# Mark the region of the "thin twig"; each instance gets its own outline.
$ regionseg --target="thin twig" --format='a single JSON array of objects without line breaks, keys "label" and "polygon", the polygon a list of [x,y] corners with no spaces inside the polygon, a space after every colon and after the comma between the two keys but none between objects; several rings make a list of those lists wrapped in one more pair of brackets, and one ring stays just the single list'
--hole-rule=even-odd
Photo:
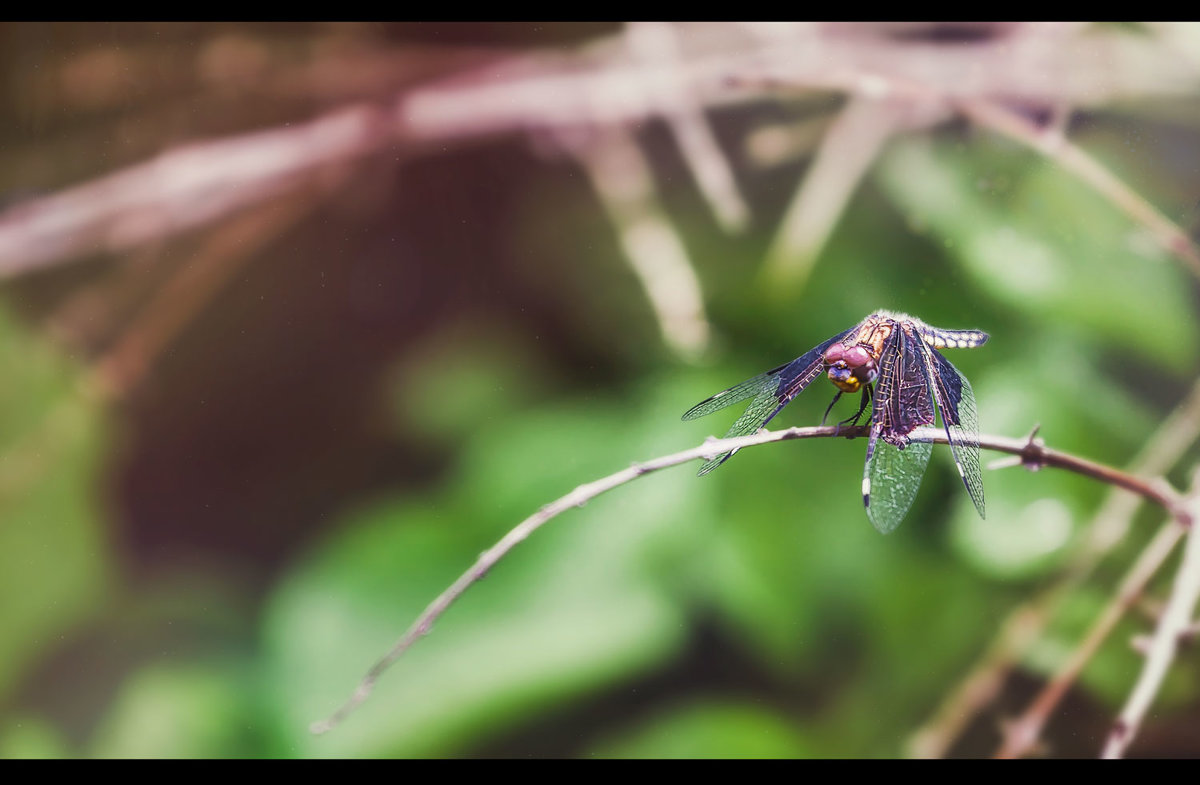
[{"label": "thin twig", "polygon": [[[512,56],[495,65],[461,72],[394,95],[386,111],[367,103],[350,105],[308,122],[174,148],[158,157],[0,212],[0,277],[9,277],[97,252],[123,252],[197,226],[290,190],[291,178],[327,161],[357,159],[400,137],[412,155],[464,139],[531,130],[627,128],[647,118],[694,117],[696,105],[709,112],[731,104],[780,99],[778,88],[834,91],[859,95],[944,100],[999,126],[986,109],[1003,100],[1036,107],[1089,107],[1126,98],[1166,98],[1192,94],[1197,64],[1153,39],[1063,25],[1027,24],[1014,26],[1006,35],[967,46],[918,44],[879,30],[819,24],[760,27],[755,37],[732,25],[688,24],[671,28],[680,40],[680,58],[651,63],[631,63],[625,37],[616,37],[576,52]],[[1018,123],[1010,128],[1113,199],[1184,259],[1196,255],[1174,226],[1151,207],[1123,195],[1128,190],[1067,147],[1055,149],[1040,131]],[[659,85],[677,85],[689,95],[688,103],[664,103]],[[708,194],[717,194],[726,175],[696,170]],[[700,149],[688,136],[681,145]]]},{"label": "thin twig", "polygon": [[[698,459],[708,459],[731,450],[785,440],[838,436],[853,438],[866,436],[869,430],[866,426],[847,428],[823,426],[772,431],[764,430],[752,435],[727,439],[710,439],[700,446],[637,464],[598,480],[579,486],[569,493],[545,506],[512,529],[495,545],[483,553],[477,561],[427,607],[387,654],[370,669],[348,700],[329,717],[310,725],[310,732],[321,735],[335,727],[369,696],[381,674],[430,630],[434,622],[476,581],[484,575],[514,547],[543,525],[568,509],[582,505],[596,496],[652,472]],[[1171,488],[1146,481],[1112,468],[1047,448],[1035,438],[1036,431],[1024,439],[984,436],[978,441],[981,448],[1018,455],[1023,465],[1033,470],[1048,466],[1066,469],[1124,488],[1172,511],[1180,508],[1180,498]],[[946,444],[948,439],[942,429],[918,428],[909,435],[912,440]]]},{"label": "thin twig", "polygon": [[738,188],[731,164],[723,152],[706,117],[704,104],[681,76],[682,70],[679,66],[683,61],[677,25],[667,22],[634,22],[625,28],[625,40],[632,54],[646,64],[667,66],[664,70],[653,71],[663,76],[660,81],[647,83],[646,88],[663,107],[669,108],[664,116],[694,177],[699,188],[719,222],[726,231],[741,231],[748,222],[750,211]]},{"label": "thin twig", "polygon": [[1146,228],[1162,248],[1185,263],[1194,275],[1200,278],[1200,254],[1185,231],[1165,216],[1147,200],[1123,182],[1094,158],[1072,143],[1056,128],[1044,130],[1020,114],[993,103],[976,99],[960,98],[952,102],[962,113],[977,124],[1019,141],[1042,153],[1091,187],[1134,221]]},{"label": "thin twig", "polygon": [[[910,754],[917,758],[942,758],[973,718],[998,695],[1006,677],[1022,654],[1048,624],[1062,600],[1086,580],[1103,557],[1125,538],[1141,497],[1124,494],[1112,488],[1087,528],[1087,535],[1082,547],[1073,555],[1064,575],[1034,597],[1011,611],[989,648],[955,690],[950,693],[927,723],[914,734],[909,744]],[[1192,445],[1200,434],[1200,383],[1196,383],[1187,396],[1161,425],[1130,465],[1130,473],[1140,476],[1158,476],[1166,473]],[[1056,704],[1050,703],[1047,708],[1051,712]]]},{"label": "thin twig", "polygon": [[[1157,694],[1182,640],[1191,628],[1196,606],[1200,596],[1200,537],[1196,533],[1196,527],[1191,525],[1181,563],[1163,615],[1157,627],[1139,678],[1111,731],[1102,754],[1104,758],[1122,757],[1135,736],[1147,709]],[[1190,504],[1191,523],[1200,517],[1200,471],[1194,481]]]},{"label": "thin twig", "polygon": [[566,137],[560,141],[579,161],[589,177],[621,243],[625,256],[645,291],[667,346],[684,358],[694,361],[709,344],[710,329],[700,285],[693,262],[680,234],[668,218],[657,193],[650,166],[632,135],[618,128],[597,134],[587,146],[573,144]]},{"label": "thin twig", "polygon": [[302,125],[269,130],[172,149],[151,160],[62,191],[18,205],[0,213],[0,278],[9,278],[69,258],[98,253],[119,253],[211,222],[237,210],[290,191],[307,182],[312,172],[328,165],[351,161],[374,151],[393,138],[384,113],[366,104],[337,110]]},{"label": "thin twig", "polygon": [[904,120],[924,107],[916,101],[899,99],[895,96],[878,97],[859,94],[851,96],[827,130],[808,170],[788,207],[766,255],[763,273],[772,289],[792,294],[806,281],[821,250],[832,233],[854,192],[880,151],[893,134],[905,126]]},{"label": "thin twig", "polygon": [[1156,536],[1146,547],[1123,579],[1118,590],[1066,662],[1042,690],[1020,718],[1005,725],[1003,743],[994,755],[998,758],[1016,758],[1025,755],[1035,747],[1049,716],[1099,647],[1125,613],[1137,600],[1145,586],[1161,566],[1185,530],[1178,520],[1173,520],[1162,527]]},{"label": "thin twig", "polygon": [[319,207],[331,190],[342,182],[349,170],[344,169],[327,183],[314,183],[310,194],[298,188],[287,197],[270,201],[235,216],[224,226],[207,236],[205,243],[188,263],[179,267],[127,329],[115,346],[95,363],[93,371],[98,387],[119,398],[138,385],[162,352],[212,300],[238,271],[266,245]]}]

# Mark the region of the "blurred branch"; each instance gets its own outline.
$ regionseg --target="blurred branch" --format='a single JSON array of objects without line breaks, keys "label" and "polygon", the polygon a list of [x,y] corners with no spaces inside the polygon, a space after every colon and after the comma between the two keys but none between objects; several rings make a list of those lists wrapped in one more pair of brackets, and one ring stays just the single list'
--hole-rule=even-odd
[{"label": "blurred branch", "polygon": [[316,170],[370,153],[391,137],[383,112],[362,104],[343,109],[295,128],[278,129],[173,149],[152,160],[72,188],[16,206],[0,214],[0,278],[6,278],[80,255],[121,252],[211,222],[236,210],[294,190]]},{"label": "blurred branch", "polygon": [[389,141],[404,140],[407,151],[495,134],[550,129],[627,129],[650,117],[662,117],[671,125],[708,201],[725,225],[737,226],[745,210],[726,161],[705,122],[704,113],[736,102],[790,100],[800,91],[826,90],[870,97],[951,105],[1000,130],[1017,135],[1079,175],[1152,230],[1163,243],[1194,265],[1195,250],[1181,241],[1177,228],[1072,147],[1052,144],[1031,125],[1017,123],[999,106],[1086,107],[1132,97],[1165,97],[1192,93],[1200,63],[1179,47],[1158,47],[1154,38],[1070,24],[1017,24],[1000,28],[994,37],[951,46],[904,37],[905,27],[822,23],[756,26],[694,23],[651,29],[655,42],[670,37],[675,54],[630,61],[629,43],[643,33],[617,36],[574,52],[513,55],[492,66],[471,69],[386,98],[383,105],[356,103],[308,122],[176,148],[148,161],[0,212],[0,277],[8,277],[90,253],[123,251],[197,226],[289,190],[300,175],[326,163],[362,157]]},{"label": "blurred branch", "polygon": [[[820,426],[816,427],[796,427],[778,431],[761,430],[756,434],[726,439],[709,438],[700,446],[640,463],[592,482],[578,486],[571,492],[548,504],[513,528],[495,545],[483,553],[477,561],[427,607],[386,655],[371,668],[345,703],[327,718],[310,725],[311,732],[319,735],[336,727],[370,695],[382,674],[423,636],[429,633],[435,621],[474,583],[481,578],[514,547],[546,523],[572,507],[579,507],[599,495],[652,472],[698,459],[708,460],[729,451],[762,444],[798,439],[826,437],[860,438],[869,435],[869,427]],[[1034,471],[1046,466],[1066,469],[1128,490],[1162,506],[1175,515],[1183,515],[1182,499],[1166,482],[1150,482],[1110,467],[1047,448],[1036,437],[1036,429],[1024,440],[985,435],[978,440],[980,448],[1018,455],[1020,464]],[[909,434],[916,441],[948,444],[945,430],[933,428],[917,428]]]},{"label": "blurred branch", "polygon": [[1002,744],[995,754],[996,758],[1017,758],[1029,753],[1036,745],[1049,716],[1099,647],[1123,615],[1137,600],[1146,585],[1166,559],[1185,530],[1182,511],[1175,520],[1163,526],[1155,537],[1146,547],[1122,580],[1118,589],[1080,643],[1072,652],[1069,658],[1018,719],[1005,724]]},{"label": "blurred branch", "polygon": [[[1182,562],[1179,568],[1162,617],[1156,629],[1141,673],[1136,684],[1112,729],[1102,754],[1104,758],[1121,758],[1135,736],[1145,714],[1157,693],[1181,643],[1192,627],[1195,609],[1200,598],[1200,539],[1194,526],[1190,526]],[[1193,485],[1189,500],[1190,525],[1200,518],[1200,470],[1193,476]]]},{"label": "blurred branch", "polygon": [[[943,757],[974,716],[997,697],[1008,674],[1029,645],[1038,637],[1052,618],[1061,601],[1086,580],[1104,556],[1124,540],[1140,500],[1138,496],[1121,493],[1113,488],[1091,520],[1083,545],[1074,554],[1064,574],[1048,588],[1011,611],[987,651],[960,684],[943,702],[929,721],[915,733],[909,743],[909,752],[913,757],[932,758]],[[1131,464],[1130,473],[1139,476],[1157,476],[1165,474],[1200,437],[1200,385],[1199,381],[1155,433]],[[1055,674],[1054,682],[1069,684],[1077,670],[1068,662]],[[1048,700],[1043,710],[1047,716],[1057,704]]]},{"label": "blurred branch", "polygon": [[296,190],[283,199],[275,200],[240,214],[211,234],[189,262],[181,265],[127,329],[117,345],[95,363],[94,374],[100,390],[119,397],[138,385],[157,357],[171,342],[216,296],[233,275],[266,244],[310,214],[323,200],[324,196],[343,182],[349,170],[343,167],[336,177],[327,177],[307,191]]},{"label": "blurred branch", "polygon": [[709,327],[699,282],[684,242],[665,215],[657,198],[649,165],[632,137],[615,128],[585,145],[567,144],[585,169],[617,233],[625,254],[647,295],[667,346],[685,358],[694,359],[707,347]]},{"label": "blurred branch", "polygon": [[782,287],[786,291],[793,291],[802,285],[860,181],[890,137],[906,125],[912,114],[923,114],[921,108],[938,112],[940,107],[920,106],[908,101],[859,94],[852,96],[826,131],[809,169],[785,214],[768,251],[763,271],[773,290]]},{"label": "blurred branch", "polygon": [[626,41],[631,52],[644,63],[668,66],[660,71],[665,77],[663,81],[650,83],[647,87],[666,110],[666,119],[701,192],[708,202],[719,222],[728,231],[737,231],[744,227],[749,217],[749,210],[739,192],[730,166],[707,121],[703,102],[679,76],[679,69],[669,67],[680,62],[679,32],[676,26],[665,22],[635,22],[626,27]]},{"label": "blurred branch", "polygon": [[1053,126],[1044,130],[1017,113],[984,101],[960,99],[955,102],[959,110],[977,124],[1017,140],[1037,150],[1091,187],[1136,223],[1145,227],[1164,250],[1183,261],[1196,277],[1200,279],[1200,254],[1186,232],[1156,209],[1152,204],[1128,186],[1097,161],[1065,138],[1060,127]]}]

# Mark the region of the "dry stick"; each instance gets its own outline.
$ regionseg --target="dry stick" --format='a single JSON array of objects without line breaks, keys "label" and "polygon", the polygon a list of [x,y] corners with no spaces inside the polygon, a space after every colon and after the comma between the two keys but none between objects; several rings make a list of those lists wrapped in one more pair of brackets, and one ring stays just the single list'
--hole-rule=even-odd
[{"label": "dry stick", "polygon": [[[768,76],[766,81],[781,86],[824,87],[843,90],[849,94],[877,98],[884,96],[906,97],[915,102],[943,101],[979,126],[1001,133],[1038,151],[1089,186],[1138,224],[1144,227],[1166,251],[1184,262],[1195,276],[1200,277],[1200,253],[1186,232],[1092,157],[1064,137],[1058,125],[1046,130],[1019,114],[988,98],[957,94],[942,86],[890,73],[848,70],[814,78],[783,76],[775,80]],[[1061,112],[1061,99],[1055,106]]]},{"label": "dry stick", "polygon": [[1050,615],[1050,610],[1063,594],[1061,582],[1031,601],[1019,606],[1010,613],[984,655],[953,692],[944,699],[931,720],[913,734],[907,745],[909,756],[916,758],[942,758],[976,715],[999,695],[1017,656],[1036,640]]},{"label": "dry stick", "polygon": [[851,97],[828,128],[800,185],[793,196],[766,255],[762,273],[773,289],[787,293],[797,291],[808,277],[819,255],[859,184],[881,150],[914,111],[915,100],[906,102],[894,96],[877,97],[860,93]]},{"label": "dry stick", "polygon": [[577,159],[589,177],[622,245],[625,256],[640,282],[658,322],[665,344],[681,356],[691,359],[698,356],[710,340],[710,328],[699,281],[685,242],[669,219],[656,190],[651,168],[632,135],[619,128],[596,134],[587,146],[573,145],[564,137],[561,142]]},{"label": "dry stick", "polygon": [[239,209],[291,192],[305,183],[313,171],[359,159],[392,140],[396,131],[385,112],[365,104],[346,107],[302,124],[187,145],[168,150],[157,157],[73,187],[0,211],[0,279],[11,278],[67,259],[97,253],[119,253],[208,224]]},{"label": "dry stick", "polygon": [[749,221],[750,211],[739,190],[731,163],[722,151],[705,113],[704,103],[693,91],[685,78],[682,62],[680,31],[676,25],[665,22],[633,22],[625,28],[624,35],[627,46],[633,56],[649,66],[664,66],[650,72],[660,77],[648,81],[645,87],[667,111],[663,115],[696,182],[698,188],[721,225],[727,232],[741,231]]},{"label": "dry stick", "polygon": [[[1167,525],[1145,548],[1127,574],[1116,595],[1093,624],[1086,637],[1018,719],[1008,724],[997,757],[1018,757],[1032,750],[1051,713],[1119,619],[1137,599],[1146,584],[1167,557],[1184,529],[1178,522],[1185,520],[1186,510],[1176,510],[1174,523]],[[1182,405],[1173,413],[1143,457],[1138,461],[1139,473],[1163,472],[1193,442],[1200,423],[1200,383]],[[1085,552],[1073,571],[1058,587],[1062,594],[1082,581],[1101,556],[1124,537],[1124,531],[1104,531],[1106,517],[1099,517],[1091,543],[1091,553]],[[1112,505],[1105,505],[1110,510],[1118,506],[1115,498]]]},{"label": "dry stick", "polygon": [[93,380],[103,392],[120,397],[137,386],[162,352],[221,291],[235,274],[269,243],[302,220],[322,204],[332,188],[344,180],[348,170],[341,170],[331,182],[313,186],[309,194],[298,189],[286,196],[248,210],[213,232],[191,261],[178,269],[125,331],[115,346],[94,365]]},{"label": "dry stick", "polygon": [[[1085,581],[1102,558],[1124,539],[1139,501],[1137,497],[1119,493],[1113,488],[1093,518],[1083,548],[1077,552],[1061,578],[1034,598],[1012,610],[986,653],[952,693],[941,704],[930,721],[914,734],[909,744],[910,754],[916,757],[935,758],[943,756],[975,715],[996,698],[1016,660],[1048,624],[1060,600]],[[1130,473],[1141,476],[1161,476],[1174,465],[1200,435],[1200,385],[1199,381],[1155,433],[1130,466]],[[1045,710],[1052,711],[1056,703],[1048,702]]]},{"label": "dry stick", "polygon": [[998,758],[1015,758],[1027,753],[1034,747],[1049,716],[1103,641],[1126,611],[1135,603],[1145,586],[1165,560],[1184,531],[1177,519],[1163,526],[1124,577],[1116,594],[1110,601],[1065,665],[1060,669],[1019,719],[1007,724],[1004,730],[1004,741],[994,756]]},{"label": "dry stick", "polygon": [[[381,675],[418,640],[430,631],[433,623],[473,584],[515,546],[547,522],[572,507],[581,506],[594,497],[651,472],[701,458],[706,460],[730,450],[793,439],[841,436],[853,438],[866,436],[869,429],[864,426],[849,428],[823,426],[772,431],[763,430],[752,435],[728,439],[710,439],[698,447],[640,463],[595,481],[579,486],[569,493],[545,506],[512,529],[495,545],[480,556],[477,561],[427,607],[387,654],[371,668],[347,701],[326,719],[313,723],[309,730],[317,735],[329,731],[343,720],[369,696]],[[981,448],[1019,455],[1021,464],[1032,470],[1048,466],[1066,469],[1124,488],[1173,512],[1182,508],[1179,495],[1168,486],[1149,482],[1106,466],[1047,448],[1036,438],[1036,429],[1025,439],[985,436],[978,441]],[[945,431],[919,427],[909,435],[915,441],[947,444]]]},{"label": "dry stick", "polygon": [[953,100],[952,104],[975,123],[1020,141],[1040,152],[1089,185],[1137,223],[1147,228],[1158,243],[1167,251],[1186,263],[1194,275],[1200,278],[1200,254],[1184,231],[1097,161],[1064,137],[1059,130],[1045,131],[1021,115],[991,102],[963,98]]},{"label": "dry stick", "polygon": [[[408,148],[442,149],[455,140],[544,128],[624,127],[650,116],[670,117],[676,111],[646,84],[682,84],[706,110],[769,97],[758,74],[774,73],[794,87],[879,95],[881,91],[949,101],[998,128],[1006,124],[987,111],[992,98],[1001,97],[1031,105],[1086,106],[1132,97],[1189,95],[1193,71],[1168,50],[1128,36],[1056,26],[1024,25],[999,40],[968,47],[924,46],[885,35],[846,34],[848,29],[812,24],[794,26],[788,35],[752,38],[729,26],[687,25],[678,28],[684,58],[650,67],[631,65],[626,46],[590,47],[576,56],[517,56],[506,62],[513,67],[459,72],[452,78],[401,92],[387,112],[370,103],[351,104],[308,122],[173,148],[155,158],[0,212],[0,279],[98,252],[117,253],[179,233],[290,190],[291,179],[318,164],[361,157],[400,137]],[[1199,258],[1176,227],[1083,155],[1053,144],[1035,127],[1019,118],[1005,131],[1028,141],[1112,199],[1187,259]],[[1071,67],[1094,53],[1102,45],[1105,59],[1086,69]],[[736,89],[736,82],[758,84],[758,89]]]},{"label": "dry stick", "polygon": [[[1136,684],[1112,729],[1102,754],[1104,758],[1121,757],[1136,734],[1145,713],[1158,691],[1182,640],[1192,626],[1193,615],[1200,596],[1200,537],[1191,526],[1182,561],[1162,617],[1157,627],[1141,673]],[[1188,523],[1194,522],[1200,515],[1200,472],[1196,473],[1189,502],[1191,518]]]}]

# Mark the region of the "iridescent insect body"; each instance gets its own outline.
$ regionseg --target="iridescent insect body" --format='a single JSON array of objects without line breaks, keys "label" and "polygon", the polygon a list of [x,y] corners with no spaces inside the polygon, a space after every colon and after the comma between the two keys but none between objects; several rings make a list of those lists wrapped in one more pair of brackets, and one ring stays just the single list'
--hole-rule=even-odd
[{"label": "iridescent insect body", "polygon": [[[839,389],[825,413],[825,418],[842,394],[862,391],[858,413],[840,424],[856,425],[870,404],[870,423],[861,493],[868,517],[878,530],[887,534],[901,522],[914,500],[932,450],[932,442],[911,440],[910,434],[918,427],[935,425],[935,412],[940,415],[958,472],[981,518],[985,510],[980,467],[977,417],[973,390],[965,377],[938,351],[945,348],[973,348],[983,345],[990,336],[977,330],[947,330],[933,327],[916,318],[900,313],[877,311],[851,329],[831,337],[793,361],[753,377],[698,404],[682,416],[689,421],[749,399],[751,403],[726,434],[726,438],[748,435],[760,429],[822,373]],[[705,475],[726,461],[736,450],[713,457],[700,468],[699,475]]]}]

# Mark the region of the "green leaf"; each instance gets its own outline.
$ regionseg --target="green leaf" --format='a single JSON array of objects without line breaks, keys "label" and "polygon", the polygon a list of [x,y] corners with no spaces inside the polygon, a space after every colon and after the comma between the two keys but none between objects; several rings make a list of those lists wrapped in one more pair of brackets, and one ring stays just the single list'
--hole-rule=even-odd
[{"label": "green leaf", "polygon": [[226,757],[253,754],[255,735],[247,733],[248,695],[240,669],[235,665],[173,663],[146,667],[126,680],[109,711],[98,727],[92,741],[93,755],[97,757],[126,758],[179,758]]},{"label": "green leaf", "polygon": [[818,751],[806,743],[801,733],[787,718],[758,705],[709,699],[670,709],[598,743],[591,754],[595,757],[612,758],[662,758],[685,759],[744,758],[796,758],[818,756]]},{"label": "green leaf", "polygon": [[6,373],[0,388],[0,534],[0,697],[9,694],[20,682],[25,669],[58,646],[65,632],[100,608],[108,588],[110,567],[95,495],[97,467],[105,443],[97,399],[83,394],[79,370],[52,348],[25,332],[0,310],[0,362]]}]

